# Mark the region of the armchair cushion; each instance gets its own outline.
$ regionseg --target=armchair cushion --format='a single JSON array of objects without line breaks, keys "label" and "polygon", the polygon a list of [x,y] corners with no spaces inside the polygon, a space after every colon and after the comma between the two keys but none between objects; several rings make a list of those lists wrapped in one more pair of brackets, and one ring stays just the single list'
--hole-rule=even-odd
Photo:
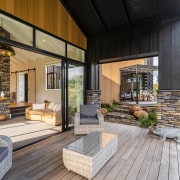
[{"label": "armchair cushion", "polygon": [[0,147],[0,164],[8,155],[8,147]]},{"label": "armchair cushion", "polygon": [[80,117],[83,118],[94,118],[92,117],[96,118],[97,114],[97,110],[96,112],[97,108],[97,105],[95,104],[89,104],[87,105],[80,105]]},{"label": "armchair cushion", "polygon": [[98,119],[96,118],[81,118],[80,121],[80,125],[98,125],[99,123]]}]

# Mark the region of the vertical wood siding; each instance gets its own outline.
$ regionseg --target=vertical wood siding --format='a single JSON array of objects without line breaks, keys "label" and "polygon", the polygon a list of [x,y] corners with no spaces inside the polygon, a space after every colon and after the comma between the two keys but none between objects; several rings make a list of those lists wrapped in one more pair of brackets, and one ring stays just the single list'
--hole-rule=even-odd
[{"label": "vertical wood siding", "polygon": [[144,59],[140,59],[136,60],[132,60],[119,62],[113,63],[102,64],[100,69],[100,81],[101,99],[102,103],[108,103],[114,101],[112,100],[120,101],[120,81],[121,83],[120,74],[120,68],[137,64],[144,64]]},{"label": "vertical wood siding", "polygon": [[82,32],[80,30],[71,17],[65,9],[59,0],[1,0],[0,3],[0,9],[1,9],[11,14],[32,24],[53,34],[81,47],[86,49],[86,38]]}]

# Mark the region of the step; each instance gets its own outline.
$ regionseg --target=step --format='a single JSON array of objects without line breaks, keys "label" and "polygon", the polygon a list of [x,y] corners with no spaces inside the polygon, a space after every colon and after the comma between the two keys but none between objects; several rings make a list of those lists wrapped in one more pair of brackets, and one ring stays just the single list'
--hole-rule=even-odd
[{"label": "step", "polygon": [[12,118],[21,116],[25,116],[25,111],[27,107],[30,107],[28,106],[20,106],[18,107],[10,107],[10,111],[11,115]]}]

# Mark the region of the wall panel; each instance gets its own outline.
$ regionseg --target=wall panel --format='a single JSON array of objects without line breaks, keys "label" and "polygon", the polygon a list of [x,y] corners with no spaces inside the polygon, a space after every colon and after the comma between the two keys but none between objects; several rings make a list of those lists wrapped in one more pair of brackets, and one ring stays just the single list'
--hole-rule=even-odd
[{"label": "wall panel", "polygon": [[146,24],[148,25],[142,24],[144,25],[140,25],[137,27],[132,27],[125,29],[114,30],[106,33],[100,33],[95,34],[88,38],[88,61],[90,61],[96,63],[101,63],[106,62],[102,60],[107,60],[109,58],[108,62],[113,62],[109,59],[115,58],[117,58],[120,60],[125,60],[139,58],[143,58],[148,56],[157,55],[158,49],[158,25],[154,24]]},{"label": "wall panel", "polygon": [[86,49],[86,38],[82,32],[80,30],[71,17],[65,9],[59,0],[5,0],[1,0],[0,3],[0,9],[1,9],[15,16],[28,22],[57,36],[81,47]]}]

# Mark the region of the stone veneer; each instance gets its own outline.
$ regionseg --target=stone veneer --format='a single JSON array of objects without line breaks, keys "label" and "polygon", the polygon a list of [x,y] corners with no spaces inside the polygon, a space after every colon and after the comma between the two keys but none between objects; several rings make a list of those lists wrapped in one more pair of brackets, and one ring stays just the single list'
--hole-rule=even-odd
[{"label": "stone veneer", "polygon": [[8,119],[10,118],[10,110],[9,106],[10,102],[10,59],[11,58],[7,57],[0,56],[0,94],[3,89],[5,96],[8,99],[6,100],[0,100],[0,114],[6,114]]},{"label": "stone veneer", "polygon": [[100,100],[101,95],[101,91],[99,90],[86,90],[86,104],[97,104],[98,105],[98,109],[101,108],[101,98]]},{"label": "stone veneer", "polygon": [[176,127],[180,128],[180,90],[160,90],[158,91],[157,100],[158,101],[157,108],[157,117],[158,125],[160,125],[170,127]]}]

